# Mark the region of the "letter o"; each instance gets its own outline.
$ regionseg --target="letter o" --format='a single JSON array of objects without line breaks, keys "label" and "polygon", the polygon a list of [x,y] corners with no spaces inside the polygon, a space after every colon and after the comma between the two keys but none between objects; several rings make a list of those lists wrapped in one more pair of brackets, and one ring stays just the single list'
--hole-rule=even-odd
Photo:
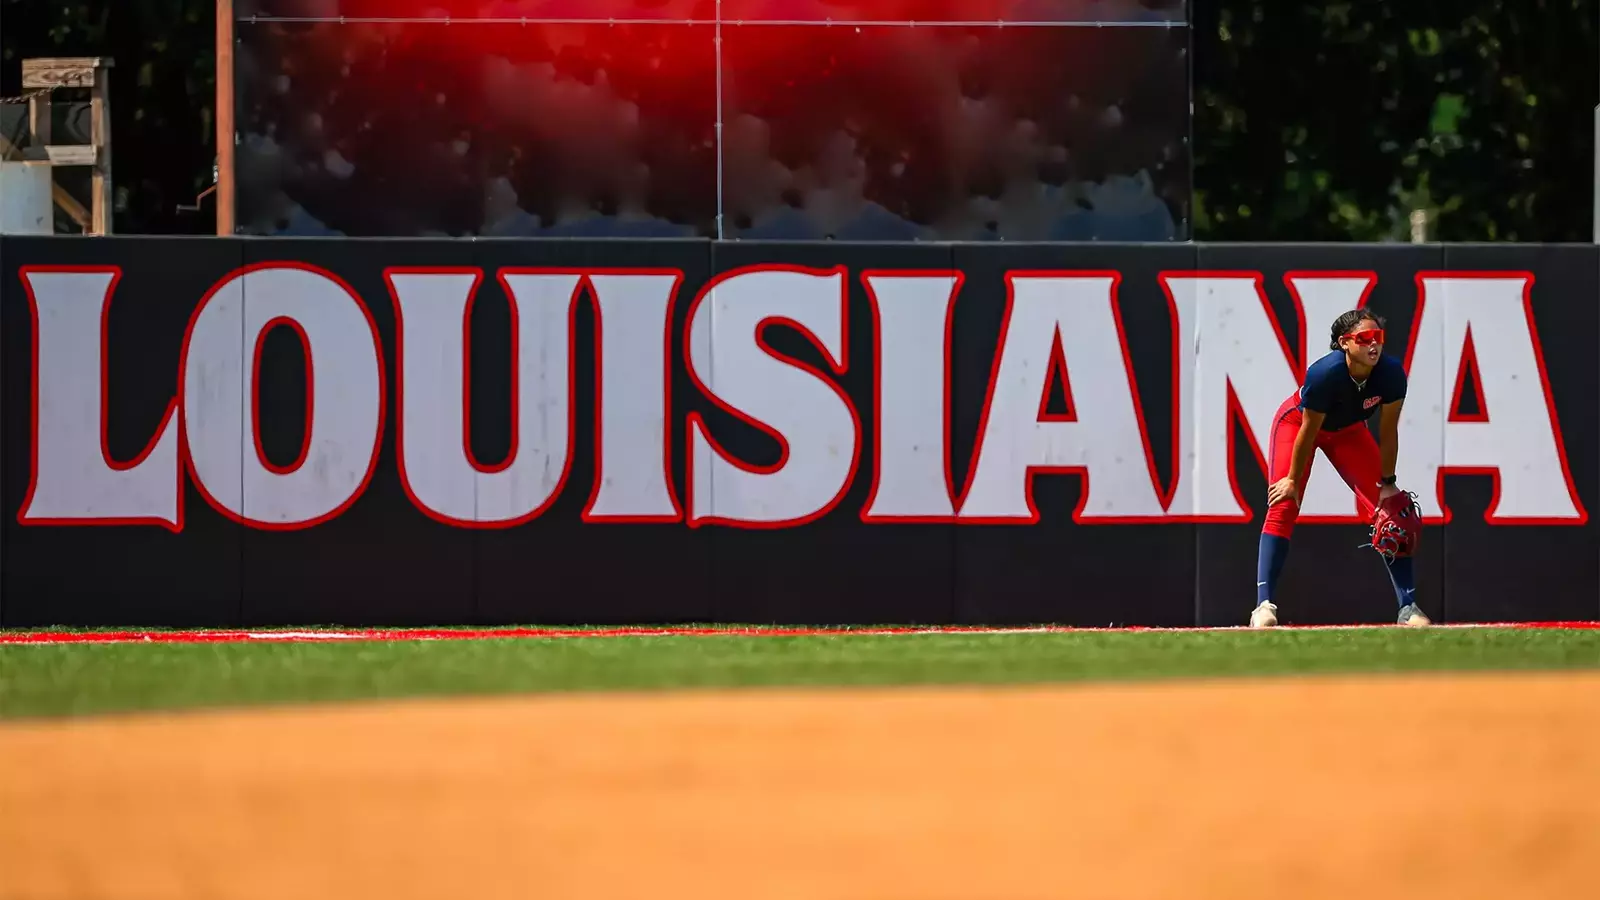
[{"label": "letter o", "polygon": [[[370,479],[377,462],[383,423],[385,389],[380,345],[372,315],[354,292],[333,274],[297,263],[275,263],[234,273],[212,289],[193,314],[185,340],[180,371],[184,432],[191,470],[200,491],[211,505],[236,522],[266,529],[305,529],[333,518],[355,501]],[[255,353],[265,330],[285,319],[300,331],[311,376],[310,413],[302,460],[290,470],[270,470],[257,452]]]}]

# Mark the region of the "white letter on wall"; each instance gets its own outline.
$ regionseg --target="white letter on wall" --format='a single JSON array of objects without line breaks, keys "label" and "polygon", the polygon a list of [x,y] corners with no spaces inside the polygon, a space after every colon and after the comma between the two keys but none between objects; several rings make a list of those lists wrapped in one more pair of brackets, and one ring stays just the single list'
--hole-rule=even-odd
[{"label": "white letter on wall", "polygon": [[[198,487],[217,510],[241,523],[269,529],[307,528],[336,516],[356,500],[375,468],[381,435],[384,397],[381,351],[372,317],[355,293],[329,273],[296,264],[278,263],[239,272],[219,284],[197,309],[186,340],[181,372],[185,437]],[[306,344],[306,364],[314,395],[308,398],[310,420],[299,465],[282,471],[269,467],[260,455],[256,418],[255,354],[266,330],[286,320],[296,326]]]},{"label": "white letter on wall", "polygon": [[824,353],[832,370],[843,374],[848,364],[846,336],[847,273],[843,266],[826,272],[766,267],[725,273],[712,282],[691,306],[686,355],[690,376],[705,395],[733,415],[773,437],[783,449],[778,464],[762,469],[736,460],[717,443],[698,413],[688,415],[690,459],[688,524],[718,523],[750,528],[773,528],[806,524],[830,512],[847,491],[860,449],[860,424],[848,398],[839,387],[806,364],[777,357],[766,345],[761,332],[771,323],[795,328]]},{"label": "white letter on wall", "polygon": [[174,531],[182,531],[182,489],[179,462],[179,430],[174,420],[178,400],[171,401],[145,451],[126,464],[111,460],[105,434],[107,413],[106,320],[119,273],[116,269],[63,269],[25,266],[19,273],[29,299],[34,335],[30,484],[18,516],[21,524],[118,525],[157,524]]},{"label": "white letter on wall", "polygon": [[[1573,487],[1539,346],[1531,306],[1532,274],[1519,272],[1491,273],[1440,272],[1418,274],[1418,308],[1410,351],[1408,396],[1402,414],[1398,472],[1400,486],[1415,493],[1427,519],[1449,521],[1449,512],[1439,494],[1442,473],[1493,474],[1497,487],[1485,518],[1490,524],[1583,525],[1588,518]],[[1447,421],[1463,359],[1467,330],[1480,337],[1493,335],[1493,352],[1477,353],[1482,414],[1476,421]]]},{"label": "white letter on wall", "polygon": [[512,374],[512,443],[507,460],[495,467],[481,466],[471,457],[466,430],[467,318],[482,275],[478,270],[390,270],[386,274],[396,309],[400,406],[399,453],[402,482],[415,504],[427,515],[452,525],[475,527],[510,527],[530,520],[548,508],[560,492],[571,462],[571,316],[582,280],[581,273],[538,273],[503,270],[499,278],[511,307]]},{"label": "white letter on wall", "polygon": [[950,397],[951,333],[955,304],[964,278],[960,272],[940,273],[863,272],[862,276],[874,314],[876,342],[874,382],[875,387],[876,457],[872,489],[861,519],[866,522],[949,522],[954,514],[950,459]]},{"label": "white letter on wall", "polygon": [[[1156,520],[1165,517],[1115,303],[1118,272],[1009,275],[1007,311],[978,436],[978,447],[961,501],[960,518],[964,523],[1036,523],[1039,517],[1031,495],[1034,472],[1079,473],[1084,481],[1074,520],[1106,523]],[[1054,346],[1058,339],[1073,392],[1075,421],[1040,421],[1041,399],[1050,381]]]},{"label": "white letter on wall", "polygon": [[596,305],[599,365],[596,375],[596,437],[597,473],[592,495],[580,518],[586,522],[646,523],[679,521],[683,515],[671,488],[669,435],[670,385],[669,349],[672,336],[672,305],[683,276],[681,272],[591,274],[588,279]]},{"label": "white letter on wall", "polygon": [[[1254,513],[1237,486],[1236,451],[1232,438],[1236,413],[1242,419],[1264,476],[1268,475],[1276,410],[1301,386],[1307,363],[1323,355],[1316,342],[1339,313],[1363,304],[1376,276],[1349,274],[1324,277],[1292,272],[1285,279],[1299,307],[1300,325],[1291,351],[1289,337],[1272,312],[1258,273],[1174,273],[1164,273],[1160,278],[1172,305],[1177,347],[1179,419],[1177,431],[1176,485],[1168,510],[1179,521],[1212,522],[1249,521]],[[1300,521],[1310,523],[1355,520],[1357,509],[1354,495],[1323,454],[1315,454]]]}]

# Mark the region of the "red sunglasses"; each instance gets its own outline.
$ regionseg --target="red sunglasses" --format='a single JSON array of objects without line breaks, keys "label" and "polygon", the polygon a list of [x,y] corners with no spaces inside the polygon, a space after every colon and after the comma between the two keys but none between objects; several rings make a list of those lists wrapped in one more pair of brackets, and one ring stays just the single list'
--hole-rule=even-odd
[{"label": "red sunglasses", "polygon": [[1384,331],[1380,329],[1367,329],[1357,332],[1348,333],[1342,337],[1352,341],[1358,345],[1364,346],[1376,343],[1380,344],[1384,342]]}]

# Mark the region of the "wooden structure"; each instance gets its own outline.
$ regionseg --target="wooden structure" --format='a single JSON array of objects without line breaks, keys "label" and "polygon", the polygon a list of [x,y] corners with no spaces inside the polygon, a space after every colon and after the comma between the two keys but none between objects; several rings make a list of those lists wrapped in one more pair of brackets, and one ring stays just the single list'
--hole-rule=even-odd
[{"label": "wooden structure", "polygon": [[[31,141],[27,149],[19,152],[0,136],[0,155],[27,163],[52,166],[86,166],[93,168],[91,200],[89,209],[52,180],[51,192],[54,203],[82,227],[86,234],[107,235],[112,233],[113,190],[109,84],[109,69],[114,66],[110,58],[89,57],[85,58],[40,58],[24,60],[22,64],[23,90],[27,98]],[[90,91],[90,143],[65,145],[53,143],[52,111],[55,91],[84,88]]]}]

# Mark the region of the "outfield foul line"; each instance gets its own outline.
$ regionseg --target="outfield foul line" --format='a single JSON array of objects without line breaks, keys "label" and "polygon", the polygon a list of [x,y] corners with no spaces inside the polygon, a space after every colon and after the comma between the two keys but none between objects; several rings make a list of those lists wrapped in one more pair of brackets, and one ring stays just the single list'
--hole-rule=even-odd
[{"label": "outfield foul line", "polygon": [[[87,632],[41,631],[0,632],[0,645],[131,643],[275,643],[363,641],[449,641],[453,640],[648,637],[811,637],[1050,634],[1057,633],[1247,631],[1242,626],[1220,627],[1069,627],[1065,626],[999,627],[961,626],[849,628],[827,627],[669,627],[565,628],[504,628],[464,629],[414,628],[390,629],[238,630],[130,630]],[[1561,622],[1519,622],[1434,625],[1429,628],[1598,629],[1600,621],[1565,621]],[[1399,628],[1395,625],[1355,625],[1279,626],[1276,630],[1351,630]]]}]

